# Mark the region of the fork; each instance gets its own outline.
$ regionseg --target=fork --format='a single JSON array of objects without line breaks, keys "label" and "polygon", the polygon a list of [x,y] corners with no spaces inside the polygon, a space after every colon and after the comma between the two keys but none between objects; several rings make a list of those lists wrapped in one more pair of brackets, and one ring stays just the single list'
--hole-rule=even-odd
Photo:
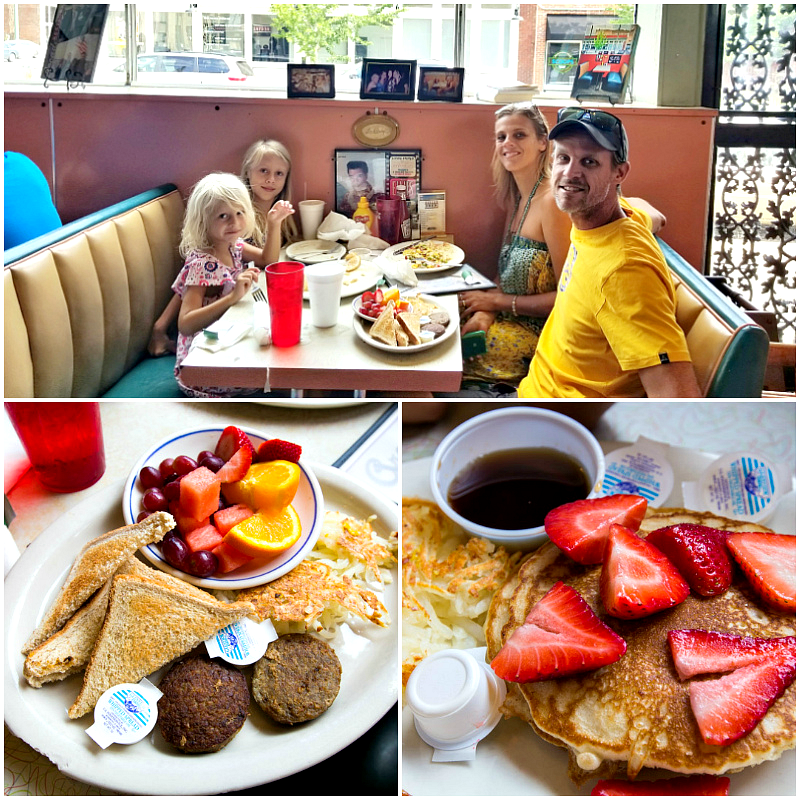
[{"label": "fork", "polygon": [[263,291],[260,287],[256,287],[252,292],[252,296],[256,302],[262,302],[266,303],[267,299]]}]

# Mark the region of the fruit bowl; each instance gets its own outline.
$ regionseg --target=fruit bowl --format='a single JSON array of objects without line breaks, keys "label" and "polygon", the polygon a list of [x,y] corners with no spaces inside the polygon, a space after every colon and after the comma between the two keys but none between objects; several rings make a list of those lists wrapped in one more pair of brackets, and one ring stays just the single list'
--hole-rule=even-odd
[{"label": "fruit bowl", "polygon": [[[163,558],[159,544],[152,544],[141,548],[140,552],[154,566],[189,583],[207,589],[236,590],[264,584],[281,577],[300,563],[314,546],[319,536],[324,516],[324,503],[320,484],[309,464],[300,458],[300,479],[296,495],[292,503],[299,516],[302,530],[299,540],[288,549],[270,558],[255,559],[232,571],[224,574],[217,573],[210,577],[202,578],[191,575],[171,565]],[[123,493],[123,515],[127,524],[133,524],[142,510],[143,489],[137,477],[144,466],[157,468],[163,459],[186,455],[194,457],[203,450],[213,451],[223,429],[210,427],[176,433],[149,448],[139,459],[128,476]],[[248,428],[242,428],[256,448],[268,438]]]}]

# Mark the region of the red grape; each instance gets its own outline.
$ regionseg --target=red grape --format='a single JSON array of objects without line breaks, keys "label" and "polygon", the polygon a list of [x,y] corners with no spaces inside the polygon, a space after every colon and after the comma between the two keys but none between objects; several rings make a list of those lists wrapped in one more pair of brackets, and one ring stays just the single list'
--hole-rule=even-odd
[{"label": "red grape", "polygon": [[178,477],[173,480],[165,484],[162,491],[169,502],[177,502],[180,498],[180,478]]},{"label": "red grape", "polygon": [[173,460],[173,469],[176,474],[180,476],[187,474],[197,468],[198,464],[193,458],[185,455],[180,455]]},{"label": "red grape", "polygon": [[187,545],[178,535],[163,539],[161,546],[162,553],[166,561],[172,566],[187,572],[186,566],[190,553]]},{"label": "red grape", "polygon": [[224,460],[213,454],[211,454],[200,461],[199,466],[205,467],[216,474],[224,465]]},{"label": "red grape", "polygon": [[185,571],[192,575],[203,578],[214,574],[218,568],[218,560],[215,554],[206,550],[201,550],[189,554],[186,563]]},{"label": "red grape", "polygon": [[149,488],[144,494],[142,500],[142,504],[145,510],[149,512],[163,511],[167,511],[169,507],[169,502],[161,489],[155,488]]},{"label": "red grape", "polygon": [[159,470],[163,478],[166,479],[171,475],[175,473],[174,467],[173,466],[174,462],[174,458],[167,458],[162,460],[159,466]]},{"label": "red grape", "polygon": [[141,469],[139,473],[139,481],[144,489],[153,488],[160,488],[163,484],[163,478],[159,470],[153,467],[147,466]]},{"label": "red grape", "polygon": [[210,450],[202,450],[197,456],[196,460],[199,464],[205,459],[212,456],[216,456],[214,452]]},{"label": "red grape", "polygon": [[151,512],[145,510],[145,511],[140,512],[136,519],[137,523],[142,521],[147,518],[150,514]]}]

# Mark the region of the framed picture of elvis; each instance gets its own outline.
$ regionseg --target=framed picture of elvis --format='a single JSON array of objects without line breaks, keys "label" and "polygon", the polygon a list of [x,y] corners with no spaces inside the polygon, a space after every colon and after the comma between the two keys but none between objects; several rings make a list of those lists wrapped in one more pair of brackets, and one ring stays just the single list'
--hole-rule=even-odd
[{"label": "framed picture of elvis", "polygon": [[372,210],[376,212],[376,199],[381,195],[396,198],[404,196],[408,202],[411,218],[418,221],[417,200],[421,185],[421,150],[344,150],[336,149],[334,155],[336,196],[335,211],[351,218],[361,197],[366,197]]}]

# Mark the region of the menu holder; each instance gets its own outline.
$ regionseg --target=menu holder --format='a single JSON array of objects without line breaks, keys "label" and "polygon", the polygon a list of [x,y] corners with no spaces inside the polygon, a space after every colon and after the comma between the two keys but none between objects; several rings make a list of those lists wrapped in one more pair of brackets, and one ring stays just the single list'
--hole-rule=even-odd
[{"label": "menu holder", "polygon": [[92,82],[98,58],[100,45],[109,9],[108,4],[58,4],[56,10],[48,42],[41,77],[46,81],[65,81],[69,84],[74,85]]}]

